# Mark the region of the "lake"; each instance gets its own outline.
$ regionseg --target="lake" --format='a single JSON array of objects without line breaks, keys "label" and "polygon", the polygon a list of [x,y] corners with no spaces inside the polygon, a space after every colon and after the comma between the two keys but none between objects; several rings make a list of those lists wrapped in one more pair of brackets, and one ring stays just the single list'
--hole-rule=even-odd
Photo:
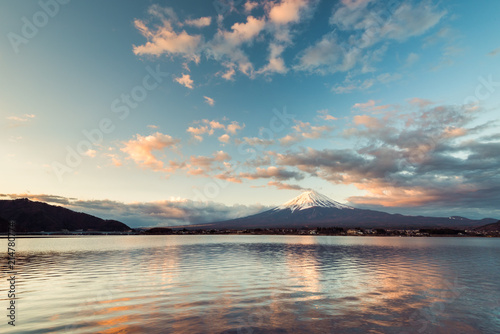
[{"label": "lake", "polygon": [[[7,326],[8,289],[7,258],[3,255],[0,289],[0,304],[3,311],[0,333],[322,333],[500,333],[500,239],[486,238],[431,238],[228,235],[212,236],[188,236],[114,236],[43,238],[17,238],[16,327]],[[7,240],[0,239],[1,252],[7,249]]]}]

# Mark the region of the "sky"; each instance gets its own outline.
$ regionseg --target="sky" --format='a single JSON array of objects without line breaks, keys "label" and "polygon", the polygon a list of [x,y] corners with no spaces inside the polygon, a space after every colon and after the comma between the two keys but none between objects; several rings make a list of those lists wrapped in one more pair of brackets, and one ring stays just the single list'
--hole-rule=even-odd
[{"label": "sky", "polygon": [[90,1],[60,0],[20,1],[0,1],[0,198],[9,199],[26,197],[109,218],[118,219],[132,226],[160,226],[207,222],[252,214],[282,203],[311,188],[341,203],[394,213],[441,216],[500,217],[500,136],[498,132],[500,97],[499,1],[475,3],[469,1],[281,0]]}]

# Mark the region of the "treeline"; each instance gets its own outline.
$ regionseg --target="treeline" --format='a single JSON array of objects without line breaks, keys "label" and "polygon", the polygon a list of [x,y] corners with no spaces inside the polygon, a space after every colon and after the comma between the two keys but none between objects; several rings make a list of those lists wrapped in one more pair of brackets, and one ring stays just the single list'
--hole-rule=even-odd
[{"label": "treeline", "polygon": [[[153,235],[173,235],[196,234],[247,234],[280,235],[367,235],[390,236],[419,236],[442,235],[472,235],[464,230],[445,228],[406,229],[394,230],[380,228],[370,229],[366,229],[358,227],[354,228],[347,228],[333,227],[299,228],[260,228],[239,230],[229,229],[181,229],[157,227],[146,230],[140,232],[140,234]],[[473,233],[473,235],[478,235],[478,233]]]}]

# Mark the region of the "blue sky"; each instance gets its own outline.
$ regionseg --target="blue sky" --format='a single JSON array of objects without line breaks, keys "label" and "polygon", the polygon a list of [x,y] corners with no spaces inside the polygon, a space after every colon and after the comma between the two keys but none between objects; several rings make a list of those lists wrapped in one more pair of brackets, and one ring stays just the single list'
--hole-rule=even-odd
[{"label": "blue sky", "polygon": [[298,0],[254,1],[68,1],[4,1],[0,2],[0,98],[1,192],[5,198],[29,197],[119,219],[133,225],[162,225],[206,221],[247,214],[285,201],[306,189],[314,189],[338,201],[360,207],[411,214],[462,215],[475,218],[500,216],[497,203],[500,198],[498,115],[500,90],[498,22],[499,3],[490,1],[478,5],[467,1],[381,1],[359,0],[327,1]]}]

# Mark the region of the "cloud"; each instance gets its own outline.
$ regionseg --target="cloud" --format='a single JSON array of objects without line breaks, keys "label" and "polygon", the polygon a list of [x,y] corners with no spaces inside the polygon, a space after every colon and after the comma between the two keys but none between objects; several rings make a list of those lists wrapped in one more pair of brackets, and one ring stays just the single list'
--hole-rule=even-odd
[{"label": "cloud", "polygon": [[211,135],[212,133],[213,135],[213,129],[210,129],[209,126],[205,125],[206,126],[194,127],[188,127],[188,129],[186,131],[191,134],[194,138],[200,141],[203,141],[203,137],[200,135],[207,133]]},{"label": "cloud", "polygon": [[362,90],[360,91],[366,90],[372,87],[378,83],[387,84],[401,79],[402,75],[398,73],[382,73],[375,77],[364,79],[366,80],[353,80],[350,75],[347,76],[342,84],[336,84],[330,91],[340,94],[353,93],[351,92]]},{"label": "cloud", "polygon": [[8,127],[12,128],[19,127],[24,125],[31,120],[37,116],[33,114],[25,114],[21,116],[7,116],[6,118],[9,122],[10,120]]},{"label": "cloud", "polygon": [[242,140],[238,139],[236,141],[237,144],[240,144],[245,143],[251,146],[268,146],[274,144],[275,142],[274,140],[270,140],[264,139],[257,137],[243,137],[243,139]]},{"label": "cloud", "polygon": [[416,98],[411,98],[413,99],[409,99],[408,102],[409,103],[413,105],[419,106],[420,108],[424,108],[430,105],[432,105],[435,103],[431,101],[426,99]]},{"label": "cloud", "polygon": [[263,74],[263,73],[268,75],[273,73],[277,73],[284,74],[288,72],[288,70],[282,57],[281,56],[285,48],[283,45],[280,45],[272,43],[269,45],[270,52],[268,60],[268,64],[264,66],[264,67],[257,71],[258,74]]},{"label": "cloud", "polygon": [[[150,17],[148,21],[137,19],[133,22],[136,28],[147,40],[146,44],[132,47],[135,55],[151,55],[155,56],[166,55],[172,58],[178,56],[197,63],[201,60],[201,54],[205,55],[207,59],[214,60],[222,65],[225,69],[215,74],[227,80],[234,80],[237,71],[251,78],[261,75],[269,76],[276,73],[283,74],[289,72],[283,57],[284,49],[293,45],[292,41],[295,34],[293,27],[309,17],[318,2],[317,0],[282,0],[280,1],[266,1],[262,3],[247,1],[244,5],[244,9],[247,14],[243,20],[234,22],[228,29],[223,26],[223,17],[219,16],[218,21],[218,29],[213,36],[197,34],[191,34],[182,28],[186,26],[193,26],[203,28],[211,25],[211,17],[205,17],[180,21],[175,13],[171,8],[154,5],[150,7],[149,12]],[[266,63],[257,72],[245,49],[253,45],[256,41],[266,43],[269,51]],[[258,7],[262,7],[264,14],[259,17],[249,14]],[[233,5],[231,12],[237,11]],[[158,20],[159,24],[153,25]]]},{"label": "cloud", "polygon": [[[367,63],[367,59],[379,58],[376,53],[385,52],[386,46],[377,51],[372,51],[374,44],[387,43],[391,41],[403,42],[412,37],[421,35],[439,23],[446,13],[425,2],[416,4],[403,3],[394,8],[389,8],[390,4],[384,2],[366,1],[344,1],[340,5],[336,6],[329,21],[333,29],[304,50],[298,57],[298,63],[293,67],[297,70],[324,74],[349,71],[353,69],[359,64],[365,62],[363,72],[373,71]],[[355,85],[345,85],[334,88],[337,93],[344,93],[355,89]],[[345,40],[338,36],[349,34],[349,39]],[[416,61],[415,56],[411,56],[410,61]],[[385,78],[379,78],[383,82]],[[369,82],[365,81],[365,87]]]},{"label": "cloud", "polygon": [[162,151],[166,148],[172,149],[176,149],[176,145],[180,142],[180,140],[159,132],[156,132],[155,134],[147,136],[135,135],[136,139],[132,139],[123,143],[124,147],[120,150],[128,154],[129,158],[141,167],[151,169],[155,171],[159,171],[164,170],[164,164],[153,155],[152,151]]},{"label": "cloud", "polygon": [[399,80],[402,78],[402,75],[398,73],[383,73],[377,76],[377,80],[381,83],[387,84],[388,83]]},{"label": "cloud", "polygon": [[206,103],[211,106],[214,106],[215,105],[215,101],[214,99],[207,96],[204,96],[205,102]]},{"label": "cloud", "polygon": [[[246,55],[241,48],[241,46],[251,44],[253,41],[265,27],[265,18],[256,18],[250,15],[246,18],[246,22],[239,23],[241,22],[234,23],[229,31],[220,29],[211,41],[207,45],[206,53],[215,60],[223,62],[230,70],[236,66],[240,72],[248,76],[253,76],[253,66]],[[230,75],[226,73],[226,77],[231,77]]]},{"label": "cloud", "polygon": [[384,39],[391,40],[404,41],[411,37],[421,35],[437,24],[444,16],[446,12],[440,10],[426,2],[412,4],[410,3],[400,3],[397,7],[391,8],[384,2],[379,3],[367,1],[358,2],[356,6],[348,5],[340,6],[335,10],[330,19],[331,24],[344,31],[358,32],[359,44],[360,48],[366,48]]},{"label": "cloud", "polygon": [[303,0],[282,0],[282,1],[273,5],[270,9],[268,14],[270,22],[282,25],[292,23],[298,23],[301,17],[300,11],[307,8],[309,1]]},{"label": "cloud", "polygon": [[304,139],[300,136],[296,134],[289,134],[279,139],[279,143],[283,146],[289,146],[299,142],[303,140]]},{"label": "cloud", "polygon": [[275,187],[280,190],[299,190],[303,191],[304,190],[309,190],[298,185],[294,185],[281,182],[277,181],[270,181],[266,184],[269,186],[271,186]]},{"label": "cloud", "polygon": [[160,127],[156,125],[149,125],[146,127],[153,129],[157,129]]},{"label": "cloud", "polygon": [[353,119],[355,124],[358,125],[362,125],[370,129],[379,129],[383,127],[383,123],[378,119],[377,118],[366,115],[355,115]]},{"label": "cloud", "polygon": [[220,142],[226,143],[229,143],[230,137],[228,134],[226,134],[219,136],[218,139]]},{"label": "cloud", "polygon": [[343,84],[338,84],[334,86],[331,90],[337,94],[344,94],[359,90],[365,90],[370,88],[374,85],[375,81],[374,79],[365,79],[364,81],[356,80],[352,80],[349,76],[344,82]]},{"label": "cloud", "polygon": [[364,103],[355,103],[352,108],[354,109],[358,109],[362,111],[369,112],[377,112],[386,110],[392,106],[388,105],[378,105],[376,104],[380,101],[370,100]]},{"label": "cloud", "polygon": [[332,121],[337,120],[337,118],[329,114],[327,109],[323,109],[325,110],[319,110],[316,112],[320,115],[317,116],[321,119],[328,121]]},{"label": "cloud", "polygon": [[196,19],[192,19],[184,21],[185,24],[198,27],[200,28],[209,26],[211,23],[211,17],[203,17]]},{"label": "cloud", "polygon": [[250,13],[251,11],[259,6],[259,3],[255,1],[246,1],[244,5],[245,12]]},{"label": "cloud", "polygon": [[38,194],[22,193],[20,194],[0,194],[0,198],[5,199],[17,199],[26,198],[35,201],[39,201],[54,204],[66,205],[78,199],[77,198],[67,197],[54,195],[42,194]]},{"label": "cloud", "polygon": [[137,55],[146,55],[157,56],[166,55],[173,56],[178,55],[192,61],[199,62],[200,58],[199,54],[202,41],[202,35],[190,35],[184,30],[176,32],[174,27],[180,25],[175,14],[171,8],[162,8],[156,5],[150,7],[149,12],[153,18],[160,19],[162,25],[156,26],[156,29],[147,27],[148,22],[138,19],[134,20],[134,27],[148,40],[145,44],[137,46],[133,45],[133,52]]},{"label": "cloud", "polygon": [[235,121],[234,121],[227,125],[226,130],[228,133],[233,134],[233,135],[237,133],[237,131],[242,129],[246,126],[244,124],[242,125]]},{"label": "cloud", "polygon": [[123,165],[122,161],[119,158],[116,154],[107,154],[106,156],[110,158],[111,160],[112,165],[116,167],[119,167]]},{"label": "cloud", "polygon": [[234,76],[236,73],[234,64],[230,63],[229,63],[227,71],[221,74],[221,77],[229,81],[234,80]]},{"label": "cloud", "polygon": [[225,152],[223,151],[218,151],[214,153],[213,157],[196,156],[191,156],[190,161],[192,165],[199,167],[207,167],[214,162],[219,161],[224,161],[231,160],[231,156]]},{"label": "cloud", "polygon": [[184,74],[180,77],[174,78],[175,81],[184,86],[190,89],[193,89],[193,85],[192,85],[194,81],[191,78],[189,74]]},{"label": "cloud", "polygon": [[224,133],[233,135],[237,134],[237,132],[245,127],[245,124],[240,124],[236,121],[233,121],[227,124],[224,124],[214,120],[203,119],[194,123],[200,123],[205,124],[195,127],[192,126],[187,129],[187,132],[191,134],[196,139],[203,142],[203,134],[213,135],[217,129],[226,132]]},{"label": "cloud", "polygon": [[282,167],[271,166],[267,168],[261,168],[257,167],[255,172],[249,173],[241,173],[238,175],[242,178],[253,180],[264,178],[273,178],[279,180],[284,180],[293,179],[300,180],[305,177],[299,172],[286,170],[286,169]]},{"label": "cloud", "polygon": [[425,107],[416,103],[417,110],[400,109],[395,115],[391,110],[377,118],[365,115],[353,115],[354,128],[346,136],[357,139],[356,149],[321,149],[303,148],[298,151],[281,154],[277,154],[276,165],[284,167],[293,168],[336,184],[346,184],[353,185],[365,192],[365,195],[352,197],[350,201],[356,204],[379,205],[394,207],[402,206],[407,207],[439,204],[453,207],[458,203],[467,203],[475,207],[494,207],[493,201],[500,199],[500,194],[493,195],[500,186],[500,177],[496,171],[500,162],[500,158],[494,151],[500,149],[500,138],[481,135],[485,130],[494,128],[494,124],[473,125],[480,110],[472,110],[466,106],[447,106]]},{"label": "cloud", "polygon": [[18,116],[11,116],[5,117],[9,120],[19,122],[25,122],[31,119],[37,117],[33,114],[26,114],[20,117]]},{"label": "cloud", "polygon": [[188,174],[193,175],[209,176],[209,174],[215,170],[222,170],[221,164],[223,165],[224,162],[231,160],[231,156],[227,153],[223,151],[217,151],[211,156],[191,156],[188,163],[185,165],[188,170]]},{"label": "cloud", "polygon": [[289,146],[298,142],[302,141],[306,139],[315,139],[324,138],[328,136],[333,129],[333,127],[325,125],[321,126],[312,126],[309,122],[295,121],[295,125],[292,127],[295,132],[287,135],[279,139],[279,143],[284,146]]},{"label": "cloud", "polygon": [[83,154],[91,158],[93,158],[97,155],[97,151],[90,149],[89,149]]},{"label": "cloud", "polygon": [[333,73],[340,71],[344,72],[352,69],[359,60],[361,55],[359,49],[355,48],[348,50],[341,46],[336,37],[332,32],[323,36],[322,39],[315,44],[305,49],[299,56],[299,63],[293,67],[295,69],[301,71],[315,72],[320,74]]},{"label": "cloud", "polygon": [[500,47],[498,48],[497,48],[488,53],[489,56],[495,56],[500,53]]},{"label": "cloud", "polygon": [[416,63],[419,59],[420,58],[418,54],[411,52],[408,56],[405,63],[406,66],[411,66]]}]

